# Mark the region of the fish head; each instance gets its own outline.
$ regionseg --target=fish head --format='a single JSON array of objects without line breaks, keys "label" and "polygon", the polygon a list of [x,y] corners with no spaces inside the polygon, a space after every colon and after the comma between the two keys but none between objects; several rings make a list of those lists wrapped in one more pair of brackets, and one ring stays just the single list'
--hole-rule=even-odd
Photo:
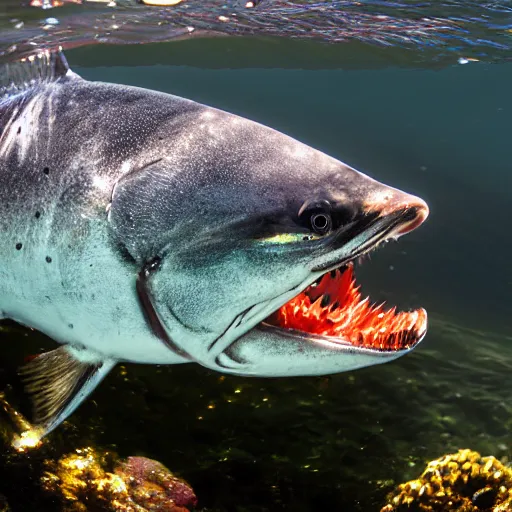
[{"label": "fish head", "polygon": [[145,158],[153,161],[119,180],[114,191],[109,218],[119,240],[144,268],[144,293],[155,321],[180,354],[207,367],[229,373],[266,376],[334,373],[390,360],[409,351],[422,339],[426,330],[426,314],[423,310],[400,314],[376,309],[359,299],[353,277],[353,262],[386,240],[396,238],[418,227],[426,218],[429,210],[424,200],[378,182],[346,164],[270,128],[218,110],[203,107],[193,111],[178,129],[173,125],[173,144],[157,144]]}]

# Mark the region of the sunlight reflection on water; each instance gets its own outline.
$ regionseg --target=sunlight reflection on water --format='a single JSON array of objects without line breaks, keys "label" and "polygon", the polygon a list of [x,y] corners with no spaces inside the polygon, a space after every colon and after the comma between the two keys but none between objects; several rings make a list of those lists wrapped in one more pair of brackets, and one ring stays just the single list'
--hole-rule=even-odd
[{"label": "sunlight reflection on water", "polygon": [[315,2],[262,0],[251,8],[245,0],[184,0],[173,7],[154,7],[143,5],[135,0],[108,1],[66,0],[31,0],[34,7],[22,8],[17,0],[7,0],[7,10],[0,17],[0,55],[18,54],[33,50],[34,46],[62,45],[66,48],[88,44],[109,43],[131,44],[156,42],[207,35],[258,35],[305,39],[314,39],[335,43],[358,41],[372,46],[406,48],[415,53],[415,60],[441,60],[456,53],[461,59],[496,60],[509,59],[512,34],[512,5],[508,2],[424,2],[420,4],[412,0],[392,1],[370,1],[324,0]]}]

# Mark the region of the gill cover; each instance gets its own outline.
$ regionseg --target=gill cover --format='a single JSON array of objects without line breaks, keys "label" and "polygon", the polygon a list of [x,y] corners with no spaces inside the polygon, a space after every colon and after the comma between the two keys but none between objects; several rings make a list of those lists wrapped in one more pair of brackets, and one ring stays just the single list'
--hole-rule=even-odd
[{"label": "gill cover", "polygon": [[303,282],[309,275],[306,256],[302,250],[286,250],[289,245],[276,241],[266,244],[257,238],[262,234],[262,223],[257,220],[263,212],[276,211],[276,195],[267,204],[262,200],[257,186],[248,185],[245,191],[235,191],[224,180],[215,180],[215,173],[209,173],[208,183],[197,184],[197,176],[175,167],[172,159],[163,159],[129,173],[116,184],[109,212],[109,223],[117,238],[134,258],[139,270],[137,289],[147,319],[153,330],[170,349],[183,356],[209,367],[219,369],[217,358],[230,343],[250,329],[259,319],[243,324],[245,320],[265,302]]}]

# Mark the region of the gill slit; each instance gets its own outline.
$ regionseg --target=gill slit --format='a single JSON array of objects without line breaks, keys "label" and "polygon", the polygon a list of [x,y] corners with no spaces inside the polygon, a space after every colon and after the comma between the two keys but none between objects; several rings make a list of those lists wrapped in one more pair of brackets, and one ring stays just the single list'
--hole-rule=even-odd
[{"label": "gill slit", "polygon": [[153,305],[149,292],[147,283],[151,273],[157,270],[160,264],[160,258],[156,257],[149,261],[138,274],[136,282],[136,289],[139,301],[147,323],[156,337],[160,339],[165,346],[174,353],[188,360],[192,359],[190,355],[179,347],[168,335]]}]

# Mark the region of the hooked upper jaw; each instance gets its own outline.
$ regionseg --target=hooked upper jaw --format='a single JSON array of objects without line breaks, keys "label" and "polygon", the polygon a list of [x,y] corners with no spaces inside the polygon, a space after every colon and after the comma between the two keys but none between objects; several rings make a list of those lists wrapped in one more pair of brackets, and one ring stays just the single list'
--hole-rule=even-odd
[{"label": "hooked upper jaw", "polygon": [[423,199],[395,188],[383,185],[372,180],[376,184],[375,188],[372,192],[368,193],[361,203],[361,211],[367,214],[376,213],[383,219],[401,212],[407,213],[407,217],[403,216],[397,230],[394,234],[396,236],[402,235],[412,231],[421,225],[427,218],[429,214],[429,208],[427,204]]},{"label": "hooked upper jaw", "polygon": [[395,237],[401,236],[414,230],[420,226],[428,218],[429,212],[429,208],[426,202],[422,199],[416,196],[411,195],[395,189],[389,199],[380,205],[378,203],[370,205],[369,210],[375,209],[380,207],[380,216],[383,217],[398,211],[402,211],[406,212],[410,219],[405,221],[400,224],[394,234]]}]

